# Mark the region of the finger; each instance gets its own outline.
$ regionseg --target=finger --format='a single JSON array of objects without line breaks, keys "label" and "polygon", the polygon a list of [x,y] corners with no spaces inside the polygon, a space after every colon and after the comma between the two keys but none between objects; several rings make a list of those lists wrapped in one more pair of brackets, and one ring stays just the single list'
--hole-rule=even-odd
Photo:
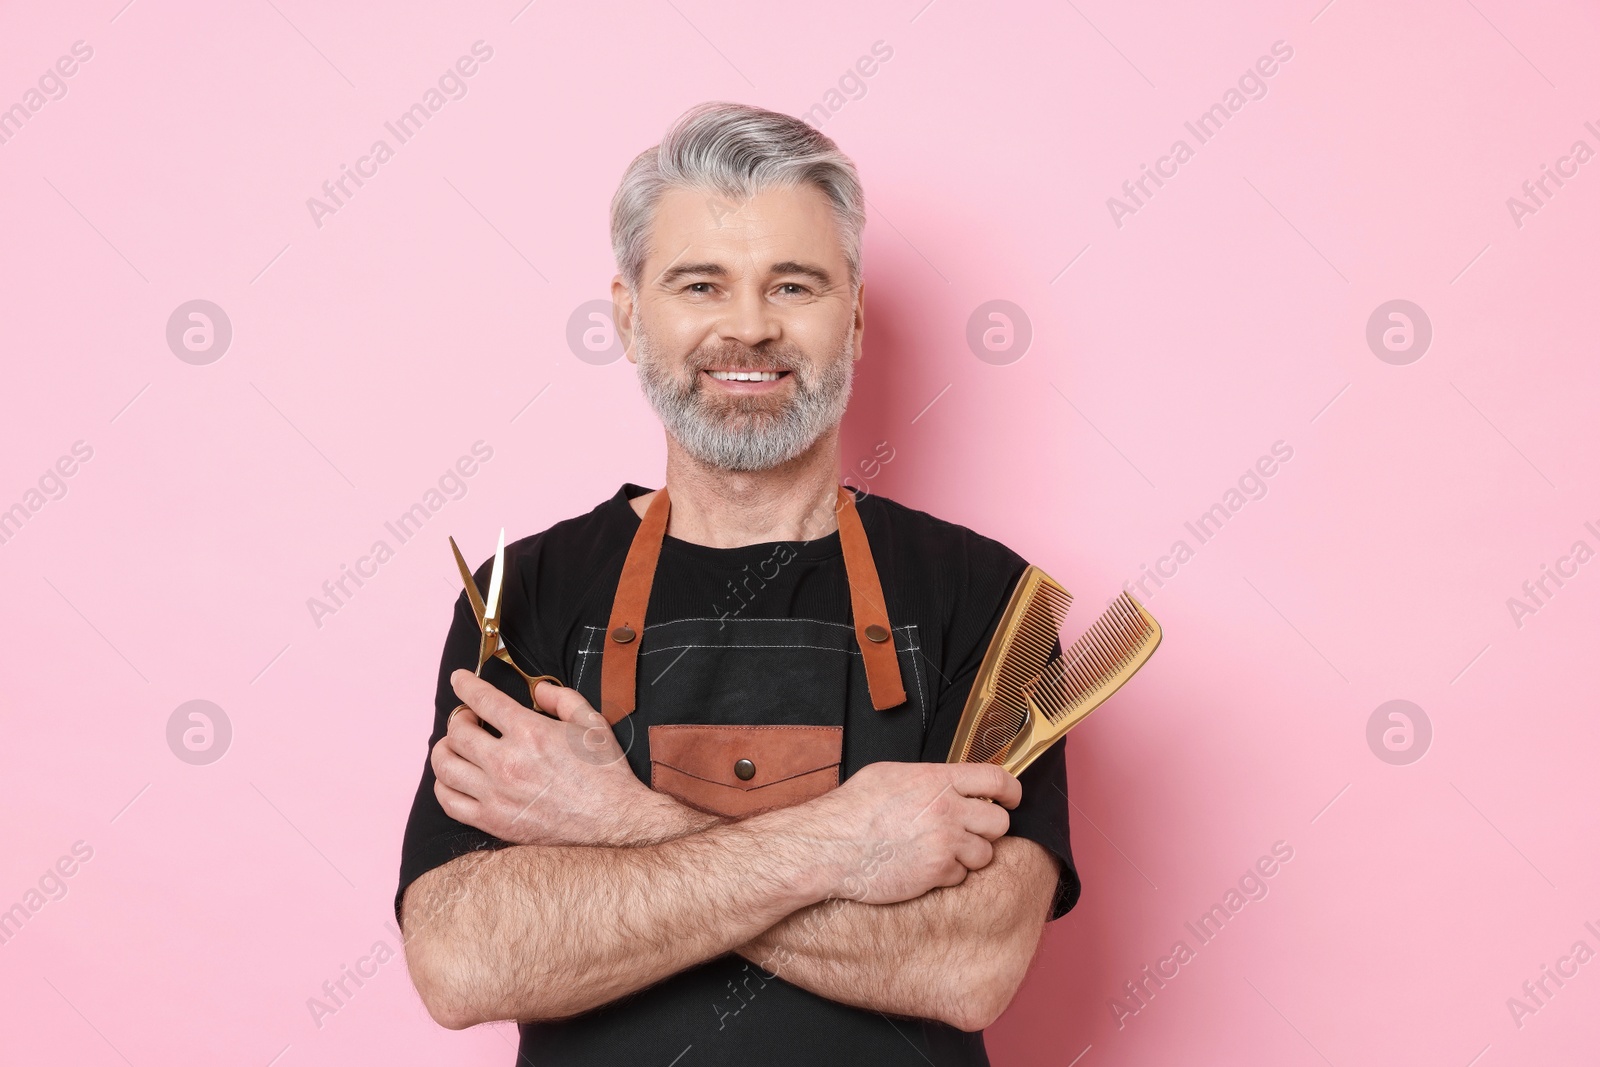
[{"label": "finger", "polygon": [[947,866],[944,877],[940,879],[938,884],[943,887],[952,887],[961,884],[969,874],[969,868],[957,858],[952,858]]},{"label": "finger", "polygon": [[961,793],[970,797],[986,796],[1009,808],[1014,808],[1020,803],[1022,795],[1021,785],[1016,776],[993,764],[950,764],[953,786]]},{"label": "finger", "polygon": [[529,709],[488,682],[464,669],[458,669],[450,675],[451,686],[457,697],[478,713],[481,722],[503,734],[509,729],[520,725],[530,718]]},{"label": "finger", "polygon": [[959,812],[963,828],[969,832],[993,841],[1006,834],[1009,828],[1010,814],[1008,810],[999,804],[989,802],[985,799],[967,798],[960,806]]},{"label": "finger", "polygon": [[540,682],[536,688],[534,696],[537,704],[555,715],[560,720],[586,727],[606,726],[605,720],[576,689],[560,686],[547,682]]},{"label": "finger", "polygon": [[459,668],[451,672],[450,679],[451,687],[460,700],[470,704],[473,696],[481,696],[486,688],[491,688],[483,680],[464,668]]},{"label": "finger", "polygon": [[457,755],[480,768],[488,769],[494,754],[495,739],[483,728],[481,717],[469,706],[454,714],[441,743],[447,742]]},{"label": "finger", "polygon": [[434,788],[436,798],[447,815],[456,821],[473,826],[481,811],[481,805],[473,798],[436,780]]},{"label": "finger", "polygon": [[488,776],[481,767],[462,757],[452,746],[447,737],[434,746],[430,759],[437,781],[476,800],[488,796],[490,783]]},{"label": "finger", "polygon": [[994,846],[988,839],[967,833],[954,849],[955,858],[967,869],[975,871],[987,866],[994,858]]},{"label": "finger", "polygon": [[458,698],[497,724],[500,717],[510,717],[506,714],[512,709],[523,708],[517,702],[483,679],[464,669],[456,669],[450,676],[451,686]]}]

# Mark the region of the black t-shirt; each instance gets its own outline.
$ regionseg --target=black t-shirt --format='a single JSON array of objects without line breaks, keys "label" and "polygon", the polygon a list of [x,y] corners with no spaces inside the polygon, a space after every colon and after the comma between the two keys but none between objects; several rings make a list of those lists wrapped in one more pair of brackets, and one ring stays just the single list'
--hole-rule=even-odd
[{"label": "black t-shirt", "polygon": [[[944,762],[978,666],[1026,561],[992,539],[872,494],[856,501],[894,627],[911,626],[917,637],[909,668],[901,667],[908,698],[921,708],[921,738],[887,759]],[[649,490],[629,484],[592,511],[507,545],[501,633],[515,661],[531,675],[550,674],[575,687],[583,671],[598,671],[598,635],[604,632],[626,553],[641,522],[628,500]],[[665,536],[645,622],[697,617],[800,619],[851,623],[850,597],[838,532],[813,541],[716,549]],[[885,1063],[986,1064],[981,1038],[936,1021],[895,1018],[826,1000],[775,978],[784,993],[756,999],[768,1018],[740,1030],[738,1049],[764,1063],[824,1061],[828,1049],[848,1048],[853,1059],[869,1052]],[[572,1020],[523,1025],[523,1050],[540,1062],[555,1062],[553,1051],[567,1055],[558,1062],[605,1062],[626,1046],[605,1043],[630,1026],[651,1025],[640,1004],[710,1015],[700,1003],[673,1005],[670,987],[713,965],[703,964]],[[1009,834],[1036,841],[1061,861],[1050,920],[1074,907],[1081,887],[1070,850],[1064,748],[1061,740],[1022,773],[1023,799],[1010,814]],[[446,816],[434,794],[435,777],[427,756],[405,833],[395,906],[398,919],[405,889],[420,875],[471,850],[507,847],[507,843]],[[439,669],[430,749],[443,736],[450,711],[459,702],[448,681],[453,670],[475,665],[480,631],[464,592],[457,600]],[[491,660],[483,676],[526,706],[530,703],[525,683],[503,664]],[[589,1018],[604,1019],[604,1040],[575,1037]],[[717,1062],[712,1033],[686,1062]],[[755,596],[747,577],[758,567],[763,579]],[[617,724],[619,739],[634,728],[634,715]],[[476,575],[481,589],[487,587],[488,563]],[[858,769],[846,757],[840,780]],[[635,773],[648,782],[648,769],[634,763]],[[713,964],[744,962],[732,953]],[[776,552],[785,565],[771,568]]]}]

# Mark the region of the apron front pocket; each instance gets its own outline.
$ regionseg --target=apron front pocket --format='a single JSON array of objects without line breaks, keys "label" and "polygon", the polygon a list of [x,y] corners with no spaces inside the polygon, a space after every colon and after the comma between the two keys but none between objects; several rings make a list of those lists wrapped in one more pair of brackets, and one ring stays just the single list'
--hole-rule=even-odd
[{"label": "apron front pocket", "polygon": [[652,789],[671,795],[696,809],[727,817],[743,817],[811,800],[839,785],[843,735],[843,726],[811,725],[779,725],[657,724],[648,727]]}]

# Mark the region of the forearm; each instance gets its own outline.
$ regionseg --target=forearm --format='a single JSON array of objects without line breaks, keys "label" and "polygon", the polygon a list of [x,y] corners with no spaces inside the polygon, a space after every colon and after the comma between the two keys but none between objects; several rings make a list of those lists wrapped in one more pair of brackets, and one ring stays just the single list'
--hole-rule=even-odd
[{"label": "forearm", "polygon": [[809,846],[805,815],[781,810],[738,823],[719,823],[697,833],[689,827],[700,819],[685,815],[682,835],[652,844],[624,846],[514,846],[462,856],[418,879],[407,891],[404,911],[409,965],[431,1014],[444,1025],[459,1028],[490,1020],[560,1018],[593,1008],[739,946],[796,910],[826,897],[827,873]]},{"label": "forearm", "polygon": [[[912,901],[989,866],[1022,790],[1016,777],[993,765],[881,761],[864,766],[838,787],[803,803],[728,823],[676,809],[636,779],[609,733],[599,763],[577,753],[575,730],[596,730],[604,720],[576,691],[541,682],[534,697],[555,711],[555,720],[528,711],[464,669],[450,675],[455,694],[468,705],[430,750],[435,799],[446,815],[511,845],[452,860],[412,882],[401,901],[408,966],[431,1016],[458,1029],[482,1021],[555,1019],[581,1013],[750,943],[796,911],[847,892],[869,906]],[[821,950],[810,980],[840,1000],[863,1001],[848,988],[850,960]],[[907,995],[886,995],[893,1011],[961,1017],[946,998]],[[876,857],[884,860],[864,884],[840,890],[848,875]],[[912,926],[949,928],[957,915]],[[485,722],[499,723],[498,739],[478,728]],[[852,936],[846,926],[832,940]]]},{"label": "forearm", "polygon": [[832,1000],[893,1014],[936,1019],[967,1030],[983,1028],[1008,1004],[1031,962],[1048,909],[1049,896],[1037,892],[1045,870],[1053,888],[1058,867],[1038,844],[1009,836],[997,842],[994,860],[956,886],[936,888],[915,899],[893,904],[865,904],[842,898],[829,899],[797,911],[737,950],[742,956],[791,983]]}]

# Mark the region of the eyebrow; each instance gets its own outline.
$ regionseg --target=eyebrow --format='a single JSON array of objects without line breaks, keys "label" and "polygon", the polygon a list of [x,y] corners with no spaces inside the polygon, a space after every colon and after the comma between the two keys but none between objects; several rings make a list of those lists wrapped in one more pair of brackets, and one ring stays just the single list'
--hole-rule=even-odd
[{"label": "eyebrow", "polygon": [[[687,277],[702,276],[726,278],[729,272],[718,263],[707,262],[676,265],[665,270],[658,279],[660,285],[671,285]],[[794,261],[784,261],[770,265],[769,273],[779,275],[799,275],[809,278],[823,287],[833,284],[832,276],[823,268]]]},{"label": "eyebrow", "polygon": [[825,270],[817,266],[791,261],[785,261],[772,265],[770,272],[774,274],[787,275],[795,274],[807,277],[823,286],[828,286],[832,284],[832,276]]}]

